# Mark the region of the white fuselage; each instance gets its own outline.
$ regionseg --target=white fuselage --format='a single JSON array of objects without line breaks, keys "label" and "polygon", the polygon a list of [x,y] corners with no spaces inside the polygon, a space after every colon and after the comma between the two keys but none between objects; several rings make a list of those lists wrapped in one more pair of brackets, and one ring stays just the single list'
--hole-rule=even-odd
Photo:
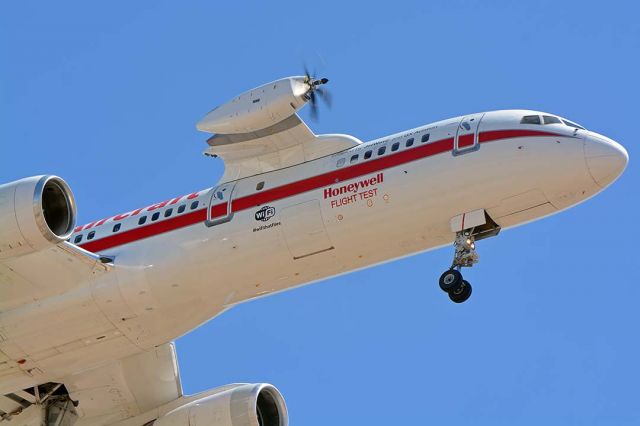
[{"label": "white fuselage", "polygon": [[503,228],[515,226],[562,210],[591,197],[613,181],[626,166],[626,151],[616,143],[599,135],[560,123],[544,125],[520,124],[521,118],[531,111],[497,111],[454,118],[366,143],[355,148],[295,166],[250,177],[79,227],[71,238],[72,243],[81,235],[78,245],[113,260],[114,270],[63,294],[0,313],[0,325],[6,341],[21,348],[38,368],[37,373],[1,383],[0,394],[57,379],[173,340],[234,305],[244,301],[451,243],[455,236],[450,227],[451,217],[482,208]]}]

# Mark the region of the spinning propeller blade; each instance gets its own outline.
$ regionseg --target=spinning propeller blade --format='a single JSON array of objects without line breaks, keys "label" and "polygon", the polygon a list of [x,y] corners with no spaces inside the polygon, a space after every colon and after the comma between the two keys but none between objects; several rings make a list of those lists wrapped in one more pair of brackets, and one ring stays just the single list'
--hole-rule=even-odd
[{"label": "spinning propeller blade", "polygon": [[[326,78],[317,79],[314,75],[310,73],[308,68],[305,63],[304,68],[305,82],[309,87],[305,97],[310,104],[311,109],[310,112],[310,117],[315,121],[317,120],[319,111],[318,98],[321,98],[327,107],[331,108],[332,102],[332,98],[330,92],[325,88],[319,86],[326,84],[329,80]],[[318,96],[315,96],[317,92]]]}]

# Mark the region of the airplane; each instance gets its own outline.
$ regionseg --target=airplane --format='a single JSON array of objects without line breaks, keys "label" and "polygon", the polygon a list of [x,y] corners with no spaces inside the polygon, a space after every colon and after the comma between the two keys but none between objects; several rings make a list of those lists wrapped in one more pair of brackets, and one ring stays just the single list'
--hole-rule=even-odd
[{"label": "airplane", "polygon": [[454,303],[466,302],[473,289],[460,271],[479,262],[476,241],[499,235],[500,231],[549,216],[589,199],[614,182],[624,172],[629,156],[620,143],[557,115],[532,110],[506,110],[475,113],[447,119],[366,142],[346,134],[314,134],[296,112],[309,103],[315,116],[319,99],[330,99],[323,86],[329,81],[306,75],[277,80],[246,92],[209,112],[197,124],[197,129],[211,134],[204,154],[224,160],[225,171],[216,186],[76,226],[76,203],[69,185],[60,177],[45,174],[0,185],[0,396],[0,419],[9,425],[226,426],[238,425],[287,426],[287,407],[279,389],[268,383],[231,384],[193,395],[183,395],[173,340],[240,303],[439,247],[453,246],[452,258],[437,283]]}]

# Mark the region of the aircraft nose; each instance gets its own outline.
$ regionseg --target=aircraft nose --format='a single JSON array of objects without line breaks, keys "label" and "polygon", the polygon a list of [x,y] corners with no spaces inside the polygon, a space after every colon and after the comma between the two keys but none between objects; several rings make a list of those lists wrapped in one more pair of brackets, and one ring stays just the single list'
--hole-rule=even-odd
[{"label": "aircraft nose", "polygon": [[593,132],[589,132],[585,139],[585,158],[589,172],[596,183],[603,188],[607,186],[617,179],[625,169],[628,162],[628,154],[626,150],[623,146],[609,138]]}]

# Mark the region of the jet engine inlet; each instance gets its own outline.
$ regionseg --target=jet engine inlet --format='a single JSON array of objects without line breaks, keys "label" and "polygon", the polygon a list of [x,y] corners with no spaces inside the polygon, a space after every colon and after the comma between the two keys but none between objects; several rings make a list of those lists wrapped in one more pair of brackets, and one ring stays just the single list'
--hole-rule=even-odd
[{"label": "jet engine inlet", "polygon": [[76,209],[73,195],[69,187],[64,180],[56,176],[45,175],[26,178],[6,184],[0,186],[0,259],[7,259],[42,250],[62,242],[69,238],[74,229],[76,217]]},{"label": "jet engine inlet", "polygon": [[280,393],[274,386],[264,383],[256,384],[234,384],[225,386],[205,392],[205,396],[200,397],[196,396],[188,398],[190,401],[154,421],[153,426],[288,426],[288,414],[284,399]]},{"label": "jet engine inlet", "polygon": [[281,426],[282,424],[280,414],[282,404],[280,395],[273,393],[272,388],[264,387],[266,388],[261,389],[258,395],[256,405],[256,414],[258,418],[259,426]]},{"label": "jet engine inlet", "polygon": [[75,211],[74,204],[70,190],[64,182],[60,178],[54,177],[45,177],[41,195],[40,207],[46,225],[49,231],[59,239],[63,240],[69,237],[72,232],[74,227]]}]

